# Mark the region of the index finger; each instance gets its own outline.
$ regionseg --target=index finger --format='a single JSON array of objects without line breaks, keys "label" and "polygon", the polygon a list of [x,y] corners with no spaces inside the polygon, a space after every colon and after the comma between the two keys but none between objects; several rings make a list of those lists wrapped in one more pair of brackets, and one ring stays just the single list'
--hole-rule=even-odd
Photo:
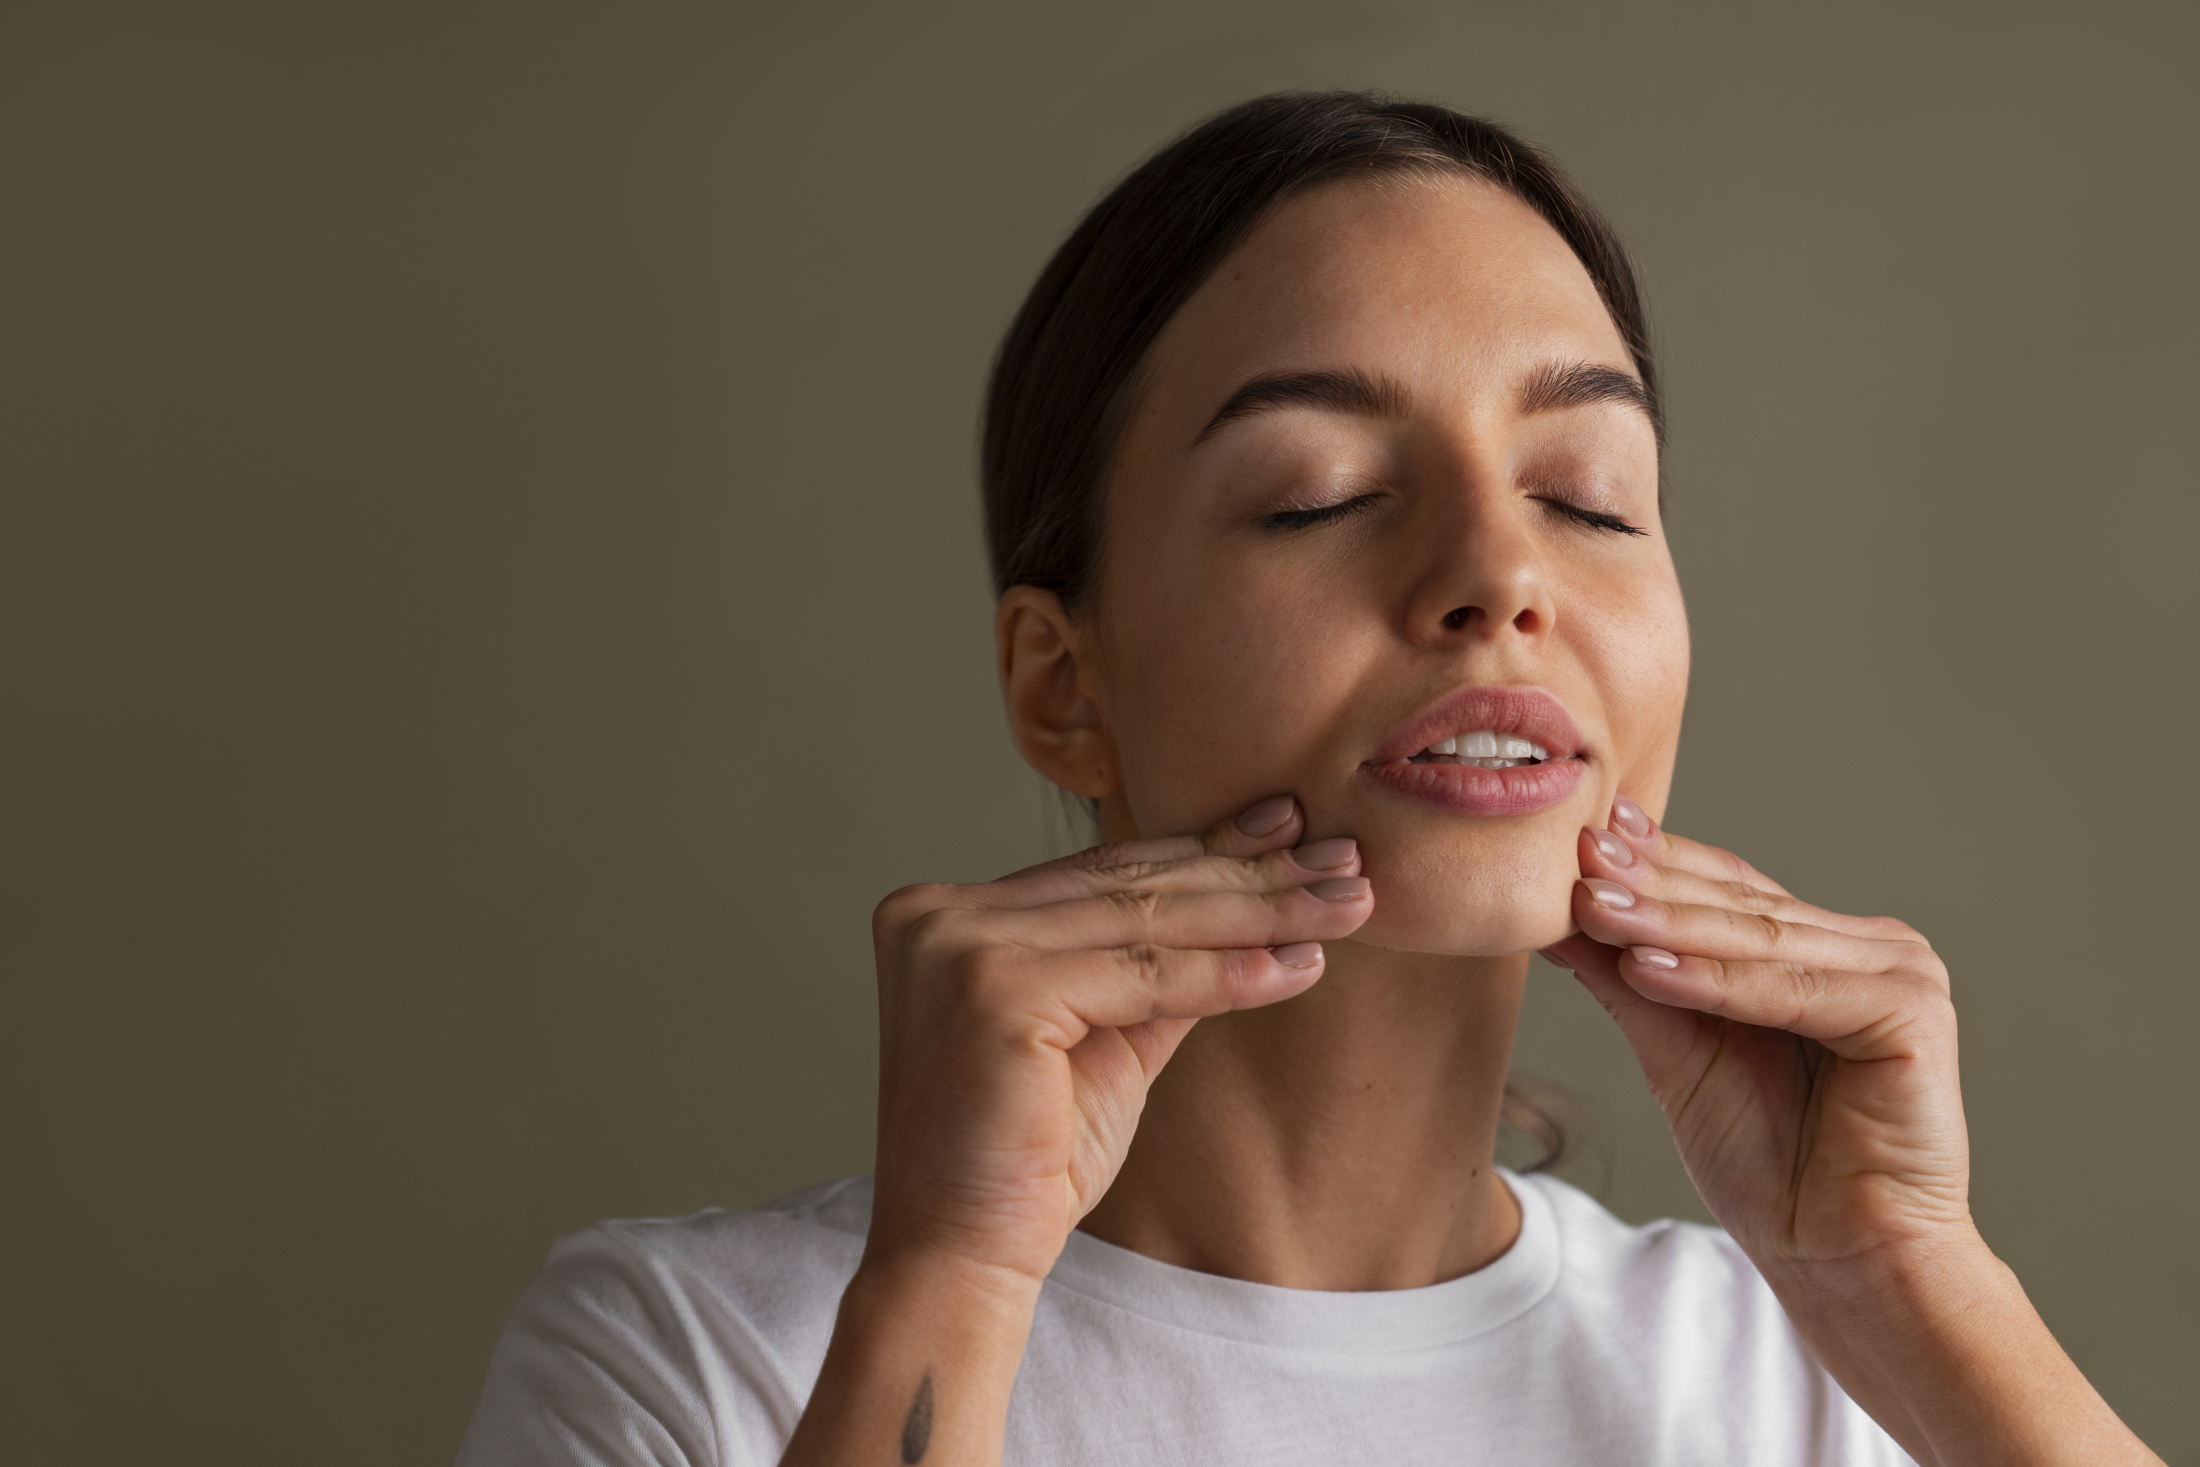
[{"label": "index finger", "polygon": [[1737,883],[1783,897],[1793,897],[1788,890],[1738,856],[1724,850],[1669,833],[1652,820],[1640,805],[1623,794],[1616,796],[1608,828],[1636,851],[1655,862],[1717,882]]},{"label": "index finger", "polygon": [[964,889],[972,906],[999,907],[1041,905],[1093,894],[1097,889],[1145,881],[1169,869],[1214,858],[1251,864],[1292,846],[1304,832],[1304,814],[1292,795],[1267,798],[1200,834],[1101,844],[988,884]]}]

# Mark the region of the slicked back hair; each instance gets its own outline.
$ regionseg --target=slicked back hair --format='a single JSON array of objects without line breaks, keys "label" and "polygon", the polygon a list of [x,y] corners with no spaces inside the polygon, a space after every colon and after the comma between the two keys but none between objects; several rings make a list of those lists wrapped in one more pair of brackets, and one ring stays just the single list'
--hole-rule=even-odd
[{"label": "slicked back hair", "polygon": [[1662,408],[1641,297],[1632,263],[1612,226],[1541,151],[1494,123],[1428,104],[1395,101],[1362,91],[1266,95],[1224,111],[1162,148],[1091,209],[1045,267],[1002,341],[987,391],[981,461],[987,547],[997,593],[1022,584],[1053,591],[1072,609],[1091,591],[1103,545],[1102,487],[1140,366],[1167,322],[1269,210],[1297,192],[1331,181],[1413,172],[1471,177],[1505,189],[1535,210],[1566,240],[1589,274],[1631,354],[1663,442]]}]

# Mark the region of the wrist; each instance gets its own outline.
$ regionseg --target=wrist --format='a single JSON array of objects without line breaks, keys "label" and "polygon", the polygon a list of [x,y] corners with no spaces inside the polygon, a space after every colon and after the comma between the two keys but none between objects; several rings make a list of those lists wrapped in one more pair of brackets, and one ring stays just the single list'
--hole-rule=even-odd
[{"label": "wrist", "polygon": [[1017,1272],[948,1254],[868,1251],[842,1298],[829,1348],[804,1414],[782,1462],[793,1467],[830,1467],[861,1461],[922,1460],[945,1467],[997,1464],[1001,1457],[1009,1398],[1031,1326],[1040,1281]]},{"label": "wrist", "polygon": [[1961,1226],[1840,1260],[1783,1261],[1763,1271],[1809,1348],[1857,1402],[1921,1463],[1950,1467],[1966,1463],[2050,1465],[2157,1461],[2123,1426],[2058,1345],[2010,1270],[1966,1219]]},{"label": "wrist", "polygon": [[1044,1281],[1018,1270],[943,1251],[867,1249],[842,1298],[841,1316],[876,1326],[916,1319],[931,1321],[934,1333],[977,1341],[1013,1333],[1020,1349]]}]

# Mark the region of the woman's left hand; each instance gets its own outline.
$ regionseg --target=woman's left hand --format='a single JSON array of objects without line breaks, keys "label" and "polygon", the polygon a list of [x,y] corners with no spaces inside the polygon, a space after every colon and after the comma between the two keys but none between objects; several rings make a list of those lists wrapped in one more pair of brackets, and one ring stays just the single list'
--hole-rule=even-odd
[{"label": "woman's left hand", "polygon": [[1947,970],[1922,935],[1897,919],[1843,916],[1803,902],[1732,854],[1664,833],[1623,795],[1606,831],[1583,831],[1573,912],[1581,931],[1545,951],[1579,978],[1617,1020],[1669,1120],[1684,1163],[1712,1212],[1757,1265],[1820,1362],[1925,1467],[2063,1467],[2158,1463],[2064,1355],[2009,1270],[1987,1250],[1968,1213],[1969,1162]]},{"label": "woman's left hand", "polygon": [[1716,1217],[1765,1271],[1853,1259],[1883,1248],[1974,1237],[1968,1209],[1968,1147],[1958,1081],[1956,1028],[1946,968],[1920,933],[1893,918],[1848,916],[1808,905],[1728,852],[1669,835],[1623,795],[1606,831],[1583,831],[1573,912],[1581,931],[1545,952],[1574,972],[1615,1018],[1637,1054],[1694,1182]]}]

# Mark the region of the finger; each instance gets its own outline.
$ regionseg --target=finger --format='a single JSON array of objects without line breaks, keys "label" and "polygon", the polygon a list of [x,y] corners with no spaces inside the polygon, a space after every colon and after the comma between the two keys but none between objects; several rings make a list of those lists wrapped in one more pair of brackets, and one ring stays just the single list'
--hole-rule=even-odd
[{"label": "finger", "polygon": [[911,941],[943,958],[1001,944],[1038,951],[1109,949],[1137,945],[1182,949],[1251,949],[1344,937],[1361,925],[1373,908],[1371,885],[1365,877],[1329,877],[1306,885],[1261,891],[1128,889],[1078,897],[1037,907],[977,911],[949,908],[932,913],[913,925]]},{"label": "finger", "polygon": [[1658,864],[1675,867],[1715,880],[1731,881],[1788,896],[1786,889],[1732,853],[1665,832],[1638,803],[1623,794],[1615,797],[1608,829],[1625,840],[1636,853],[1649,856]]},{"label": "finger", "polygon": [[1863,1061],[1899,1058],[1919,1053],[1939,1032],[1949,1012],[1945,995],[1914,971],[1860,972],[1823,969],[1788,961],[1721,961],[1638,945],[1619,954],[1615,972],[1634,992],[1657,1003],[1796,1034],[1821,1042],[1842,1058]]},{"label": "finger", "polygon": [[1096,1028],[1122,1029],[1153,1036],[1152,1054],[1141,1054],[1141,1066],[1156,1071],[1183,1032],[1178,1023],[1276,1002],[1305,991],[1322,976],[1326,960],[1319,944],[1306,942],[1277,949],[1175,949],[1139,944],[1119,948],[1018,954],[996,964],[995,980],[1001,988],[988,1007],[1012,1024],[1018,1016],[1035,1023],[1038,1039],[1069,1049]]},{"label": "finger", "polygon": [[1102,870],[1118,877],[1150,874],[1180,863],[1214,857],[1249,860],[1293,845],[1304,832],[1304,816],[1294,797],[1283,795],[1266,798],[1202,834],[1170,836],[1126,842],[1106,842],[988,883],[956,889],[956,903],[978,906],[1014,906],[1061,900],[1096,887],[1083,879],[1084,874]]},{"label": "finger", "polygon": [[1914,930],[1893,918],[1851,916],[1816,907],[1777,890],[1728,879],[1717,879],[1637,854],[1633,846],[1610,831],[1584,830],[1578,851],[1582,876],[1616,882],[1637,893],[1672,903],[1725,907],[1740,912],[1792,922],[1802,922],[1861,937],[1889,940],[1918,940]]},{"label": "finger", "polygon": [[1664,901],[1609,880],[1587,877],[1574,888],[1574,914],[1582,932],[1615,948],[1645,945],[1719,960],[1780,962],[1833,971],[1882,972],[1937,961],[1922,944],[1840,932],[1810,922],[1740,911],[1724,906]]},{"label": "finger", "polygon": [[1359,875],[1360,857],[1356,842],[1348,837],[1335,837],[1292,847],[1293,840],[1304,832],[1303,817],[1291,796],[1266,801],[1203,836],[1106,844],[984,886],[959,888],[943,903],[981,907],[1028,907],[1119,891],[1269,890],[1302,886],[1331,877]]}]

